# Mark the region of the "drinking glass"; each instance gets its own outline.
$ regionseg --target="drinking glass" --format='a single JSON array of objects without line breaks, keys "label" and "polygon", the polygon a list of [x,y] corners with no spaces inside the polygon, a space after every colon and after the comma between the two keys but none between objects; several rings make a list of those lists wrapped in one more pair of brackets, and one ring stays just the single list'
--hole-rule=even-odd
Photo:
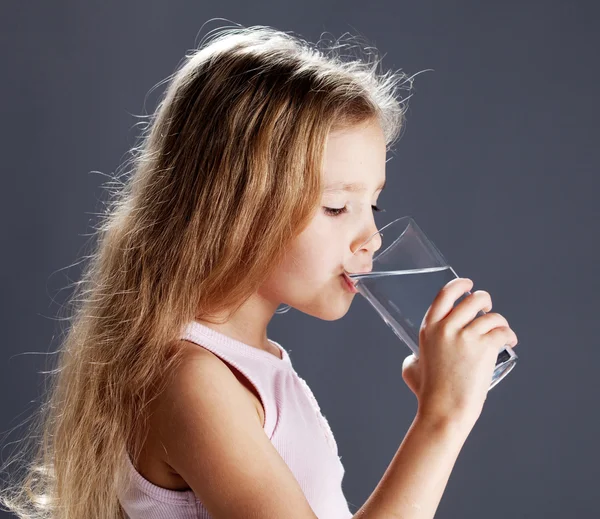
[{"label": "drinking glass", "polygon": [[[419,331],[426,312],[439,292],[451,279],[459,277],[441,253],[422,231],[411,216],[404,216],[393,221],[384,226],[361,245],[354,254],[354,262],[353,273],[346,271],[359,293],[363,295],[391,329],[397,337],[409,347],[418,358]],[[499,383],[514,367],[518,358],[510,346],[505,344],[499,352],[489,391]],[[370,268],[371,259],[360,257],[361,251],[368,242],[379,236],[382,243],[372,261],[372,270]],[[456,301],[454,306],[472,292],[468,291]],[[485,311],[479,311],[477,317],[484,315]]]}]

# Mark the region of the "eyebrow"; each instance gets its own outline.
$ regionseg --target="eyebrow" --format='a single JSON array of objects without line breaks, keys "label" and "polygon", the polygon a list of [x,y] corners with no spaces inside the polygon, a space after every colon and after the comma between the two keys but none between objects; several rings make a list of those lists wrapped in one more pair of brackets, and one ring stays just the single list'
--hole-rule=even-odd
[{"label": "eyebrow", "polygon": [[[358,182],[337,182],[329,185],[325,188],[325,192],[336,192],[340,191],[359,192],[363,192],[367,190],[367,186],[365,184]],[[384,189],[386,185],[387,179],[377,188],[380,189]]]}]

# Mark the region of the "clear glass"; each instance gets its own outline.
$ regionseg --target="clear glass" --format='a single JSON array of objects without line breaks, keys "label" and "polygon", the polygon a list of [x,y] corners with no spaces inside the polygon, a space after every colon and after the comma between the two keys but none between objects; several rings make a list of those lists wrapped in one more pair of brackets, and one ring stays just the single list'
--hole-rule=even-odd
[{"label": "clear glass", "polygon": [[[353,281],[359,293],[363,295],[397,336],[418,356],[419,331],[425,314],[442,287],[454,278],[459,277],[441,253],[417,225],[412,217],[404,216],[393,221],[384,226],[361,245],[354,254],[352,272],[345,271]],[[499,352],[489,391],[503,379],[514,367],[518,358],[510,346],[506,344]],[[382,240],[371,262],[369,252],[363,248],[376,237]],[[472,292],[468,291],[454,303],[459,303]],[[477,316],[485,315],[484,311],[479,311]],[[377,248],[375,243],[371,249]]]}]

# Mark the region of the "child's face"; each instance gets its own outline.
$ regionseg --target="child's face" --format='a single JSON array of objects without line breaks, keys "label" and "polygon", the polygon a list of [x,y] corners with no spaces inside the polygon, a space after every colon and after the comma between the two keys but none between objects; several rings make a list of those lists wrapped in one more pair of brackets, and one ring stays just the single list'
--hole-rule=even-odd
[{"label": "child's face", "polygon": [[[309,226],[297,237],[285,259],[261,291],[262,295],[277,302],[287,304],[304,313],[326,320],[336,320],[345,315],[355,295],[348,290],[341,275],[344,268],[350,272],[359,272],[371,269],[371,261],[376,249],[382,245],[378,235],[364,244],[377,230],[371,205],[376,205],[385,179],[386,145],[384,135],[378,123],[373,122],[363,126],[331,134],[327,142],[324,160],[324,190],[319,208]],[[343,191],[339,183],[364,183],[365,191]],[[324,208],[345,209],[336,217]],[[363,244],[361,249],[353,258],[353,253]]]}]

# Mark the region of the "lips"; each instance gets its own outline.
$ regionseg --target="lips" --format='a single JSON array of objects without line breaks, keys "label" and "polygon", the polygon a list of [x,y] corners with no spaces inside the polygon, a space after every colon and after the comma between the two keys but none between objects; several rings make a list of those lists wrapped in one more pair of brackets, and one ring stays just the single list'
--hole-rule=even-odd
[{"label": "lips", "polygon": [[358,290],[355,285],[355,283],[345,272],[341,275],[344,280],[349,290],[353,293],[358,293]]}]

